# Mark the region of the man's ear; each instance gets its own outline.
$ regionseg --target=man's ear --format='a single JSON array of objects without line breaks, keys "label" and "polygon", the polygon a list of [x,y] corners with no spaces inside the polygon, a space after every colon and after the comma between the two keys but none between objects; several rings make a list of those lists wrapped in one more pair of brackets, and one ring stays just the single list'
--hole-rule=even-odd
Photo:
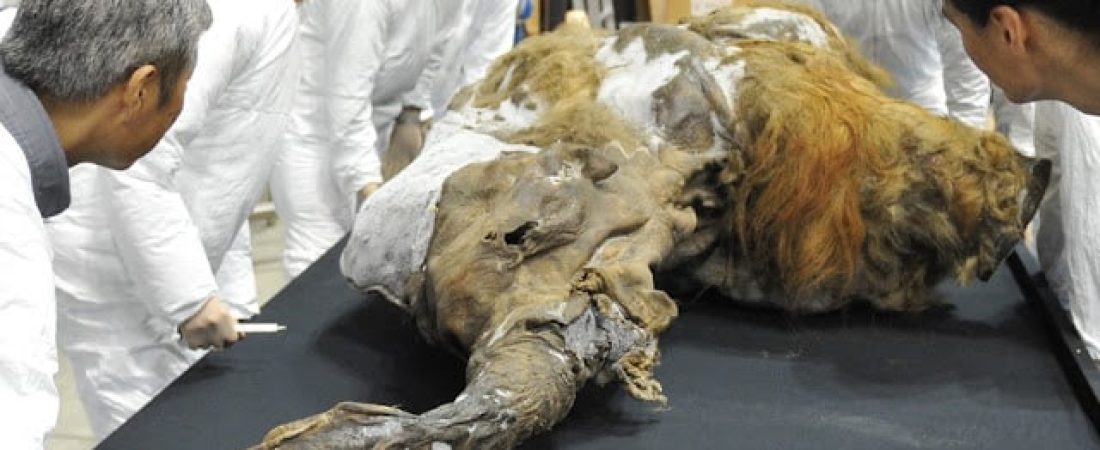
[{"label": "man's ear", "polygon": [[124,115],[127,121],[156,109],[159,102],[160,77],[159,71],[155,66],[147,64],[136,68],[123,85],[122,104]]},{"label": "man's ear", "polygon": [[1011,52],[1022,55],[1027,53],[1030,36],[1030,22],[1020,10],[1010,6],[1001,5],[993,8],[990,12],[990,22],[987,28],[989,32],[995,33],[992,37],[998,45]]}]

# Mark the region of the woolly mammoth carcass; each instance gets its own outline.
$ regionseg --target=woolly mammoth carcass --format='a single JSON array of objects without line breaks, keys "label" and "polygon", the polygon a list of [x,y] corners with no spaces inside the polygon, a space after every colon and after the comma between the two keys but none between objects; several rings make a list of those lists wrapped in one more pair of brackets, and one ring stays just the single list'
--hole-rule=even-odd
[{"label": "woolly mammoth carcass", "polygon": [[[736,301],[768,303],[792,312],[826,312],[858,299],[887,310],[918,311],[936,302],[932,286],[948,276],[964,282],[988,276],[1021,236],[1045,189],[1050,164],[1027,161],[997,135],[967,127],[879,93],[880,73],[846,49],[835,30],[808,12],[754,5],[747,14],[719,13],[682,27],[644,25],[606,36],[569,28],[525,42],[500,60],[485,80],[462,93],[432,133],[422,155],[363,204],[340,265],[355,288],[380,295],[409,312],[425,338],[468,358],[466,388],[454,401],[419,415],[380,405],[342,403],[327,412],[274,428],[261,446],[269,448],[507,448],[554,425],[568,413],[579,389],[587,383],[620,382],[637,399],[662,403],[668,401],[651,372],[659,357],[658,336],[675,321],[678,306],[666,291],[686,292],[717,288]],[[804,22],[769,41],[750,33],[734,39],[738,26],[759,29],[760,13],[777,23]],[[823,33],[824,40],[802,39],[800,33]]]}]

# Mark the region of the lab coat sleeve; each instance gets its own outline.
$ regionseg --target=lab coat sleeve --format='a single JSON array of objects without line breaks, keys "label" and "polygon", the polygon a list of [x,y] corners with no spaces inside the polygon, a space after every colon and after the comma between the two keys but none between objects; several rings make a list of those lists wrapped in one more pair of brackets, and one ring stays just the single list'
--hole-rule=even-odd
[{"label": "lab coat sleeve", "polygon": [[403,96],[402,102],[405,107],[412,106],[422,110],[421,118],[431,118],[435,113],[432,106],[432,94],[437,78],[445,75],[443,73],[448,46],[454,44],[454,40],[458,39],[458,10],[462,2],[456,1],[449,1],[445,2],[436,2],[435,19],[437,25],[434,40],[429,58],[424,70],[419,77],[416,87],[411,91]]},{"label": "lab coat sleeve", "polygon": [[5,448],[42,448],[45,435],[54,427],[58,409],[58,397],[53,377],[57,370],[55,338],[56,307],[49,245],[40,215],[34,200],[26,160],[10,135],[0,125],[0,166],[0,279],[0,409],[5,419],[0,421],[0,434],[3,438]]},{"label": "lab coat sleeve", "polygon": [[516,11],[514,2],[510,1],[490,0],[475,0],[480,3],[472,23],[480,29],[473,32],[475,37],[465,52],[462,79],[459,86],[465,86],[481,80],[485,75],[493,62],[512,48],[515,34]]},{"label": "lab coat sleeve", "polygon": [[234,31],[225,27],[213,27],[200,41],[200,56],[186,94],[184,110],[157,147],[126,171],[102,171],[100,182],[106,183],[116,246],[130,278],[134,282],[151,313],[168,321],[173,329],[196,313],[209,297],[216,293],[217,285],[197,227],[173,181],[181,165],[183,154],[189,143],[200,133],[207,113],[228,84],[232,74],[236,42]]},{"label": "lab coat sleeve", "polygon": [[973,62],[963,48],[961,33],[937,11],[934,24],[943,67],[944,88],[948,115],[975,128],[987,128],[990,110],[991,83],[988,78]]},{"label": "lab coat sleeve", "polygon": [[220,296],[225,304],[238,319],[248,319],[260,312],[251,249],[251,243],[249,223],[245,222],[236,234],[232,243],[215,274]]},{"label": "lab coat sleeve", "polygon": [[326,51],[326,70],[330,76],[326,98],[333,142],[332,156],[333,172],[342,194],[349,199],[367,184],[382,181],[380,157],[376,149],[377,133],[372,120],[373,110],[372,99],[376,76],[383,62],[389,12],[384,2],[355,0],[329,0],[325,20],[327,26]]}]

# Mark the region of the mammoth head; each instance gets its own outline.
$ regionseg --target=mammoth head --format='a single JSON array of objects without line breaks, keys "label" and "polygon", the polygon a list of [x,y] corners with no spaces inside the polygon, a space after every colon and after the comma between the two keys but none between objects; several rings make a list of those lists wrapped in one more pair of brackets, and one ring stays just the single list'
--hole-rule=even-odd
[{"label": "mammoth head", "polygon": [[[1049,160],[1041,159],[1027,161],[1028,175],[1026,187],[1015,196],[1019,212],[1016,218],[1016,226],[1012,228],[1014,232],[1000,232],[995,234],[988,249],[986,249],[975,269],[976,277],[983,282],[989,280],[996,269],[1009,255],[1022,237],[1022,232],[1033,219],[1043,199],[1050,180],[1052,165]],[[1006,228],[1002,223],[1000,227],[987,215],[985,219],[989,227],[995,229],[1002,229]]]},{"label": "mammoth head", "polygon": [[962,164],[957,165],[951,181],[941,182],[962,242],[963,257],[956,269],[956,277],[963,282],[976,278],[982,281],[988,281],[1000,264],[1024,236],[1024,231],[1036,214],[1050,181],[1052,162],[1025,157],[1016,152],[1004,137],[990,133],[982,133],[978,140],[979,144],[965,151],[966,155],[956,159]]}]

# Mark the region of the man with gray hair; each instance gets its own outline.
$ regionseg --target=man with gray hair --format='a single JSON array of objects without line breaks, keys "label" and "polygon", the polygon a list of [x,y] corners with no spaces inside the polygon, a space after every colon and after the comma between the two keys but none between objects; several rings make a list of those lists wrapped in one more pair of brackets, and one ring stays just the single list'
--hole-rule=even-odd
[{"label": "man with gray hair", "polygon": [[[199,42],[198,56],[181,115],[155,149],[124,172],[89,166],[71,169],[74,189],[72,207],[46,225],[55,251],[54,265],[58,300],[58,344],[72,364],[75,384],[96,437],[106,437],[202,356],[207,348],[221,348],[239,339],[237,321],[259,313],[248,233],[248,217],[264,190],[280,150],[298,80],[296,42],[298,22],[295,4],[288,0],[207,0],[215,21]],[[206,323],[220,324],[211,331]]]},{"label": "man with gray hair", "polygon": [[56,309],[50,245],[42,222],[69,207],[69,167],[85,161],[116,169],[126,168],[152,148],[179,114],[187,81],[193,67],[198,38],[211,22],[211,14],[204,0],[23,0],[11,28],[0,45],[0,274],[0,415],[0,432],[6,448],[42,448],[44,436],[56,423],[58,400],[53,378],[57,370],[55,339]]}]

